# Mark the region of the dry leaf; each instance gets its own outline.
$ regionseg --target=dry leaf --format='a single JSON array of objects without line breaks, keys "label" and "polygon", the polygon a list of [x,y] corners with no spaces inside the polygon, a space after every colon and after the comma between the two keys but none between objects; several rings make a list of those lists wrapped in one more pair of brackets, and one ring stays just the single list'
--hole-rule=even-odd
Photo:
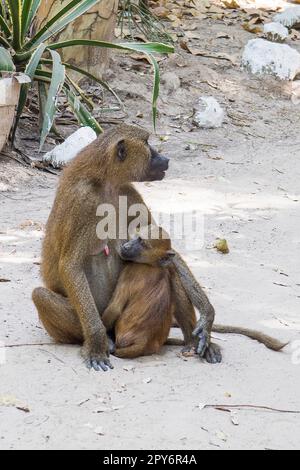
[{"label": "dry leaf", "polygon": [[220,252],[224,254],[228,254],[230,252],[227,240],[225,239],[222,239],[218,240],[214,247],[215,248]]},{"label": "dry leaf", "polygon": [[22,402],[15,397],[14,396],[4,395],[5,396],[0,396],[0,406],[9,407],[14,407],[17,409],[25,412],[29,414],[30,410],[28,406],[23,404]]},{"label": "dry leaf", "polygon": [[240,6],[239,2],[236,0],[222,0],[222,2],[226,8],[233,9],[238,9]]}]

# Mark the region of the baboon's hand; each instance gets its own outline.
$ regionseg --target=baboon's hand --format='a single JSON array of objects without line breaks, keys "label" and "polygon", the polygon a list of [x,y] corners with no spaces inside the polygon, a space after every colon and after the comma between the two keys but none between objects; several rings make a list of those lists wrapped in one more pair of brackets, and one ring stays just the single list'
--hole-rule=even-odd
[{"label": "baboon's hand", "polygon": [[196,352],[201,358],[205,358],[206,362],[213,364],[217,364],[222,362],[222,355],[221,350],[217,344],[211,343],[211,338],[210,331],[203,325],[201,321],[200,321],[197,326],[192,335],[197,338],[198,343],[196,346]]},{"label": "baboon's hand", "polygon": [[104,339],[106,340],[99,343],[97,343],[97,348],[96,346],[85,343],[82,349],[82,355],[84,359],[85,364],[89,369],[93,369],[96,371],[101,371],[101,370],[105,372],[109,369],[114,369],[109,359],[109,347],[107,338]]},{"label": "baboon's hand", "polygon": [[196,352],[201,358],[205,357],[205,355],[206,351],[210,344],[210,333],[207,328],[204,327],[201,322],[199,322],[193,333],[193,335],[197,340],[196,349],[195,347]]}]

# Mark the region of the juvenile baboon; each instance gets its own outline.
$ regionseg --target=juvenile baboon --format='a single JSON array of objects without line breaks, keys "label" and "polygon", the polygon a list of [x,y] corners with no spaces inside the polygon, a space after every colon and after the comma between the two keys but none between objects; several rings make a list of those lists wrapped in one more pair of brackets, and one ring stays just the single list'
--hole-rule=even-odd
[{"label": "juvenile baboon", "polygon": [[[121,274],[115,291],[111,301],[103,315],[102,320],[108,331],[113,331],[115,338],[115,355],[122,358],[130,358],[157,353],[164,344],[185,345],[185,342],[179,339],[168,339],[175,310],[182,307],[175,304],[179,294],[174,295],[178,289],[181,294],[180,297],[185,299],[184,314],[190,321],[192,329],[196,328],[197,323],[195,310],[191,302],[185,298],[185,293],[180,285],[174,289],[173,280],[177,273],[173,262],[177,254],[172,250],[170,238],[164,230],[156,226],[145,227],[130,241],[124,244],[120,250],[120,257],[127,262]],[[256,331],[238,327],[214,325],[212,331],[222,333],[235,333],[244,335],[263,343],[269,348],[277,351],[281,349],[284,345],[275,339]]]},{"label": "juvenile baboon", "polygon": [[[161,228],[150,226],[142,229],[134,239],[126,243],[121,247],[120,254],[123,260],[128,261],[121,274],[115,291],[112,300],[103,315],[102,320],[108,331],[114,329],[115,341],[115,355],[124,358],[130,358],[157,353],[166,342],[168,338],[175,309],[175,303],[172,293],[172,286],[171,281],[172,273],[175,269],[172,263],[175,253],[171,248],[171,240]],[[196,315],[192,304],[190,304],[190,311],[184,313],[191,317],[194,328],[196,325]]]}]

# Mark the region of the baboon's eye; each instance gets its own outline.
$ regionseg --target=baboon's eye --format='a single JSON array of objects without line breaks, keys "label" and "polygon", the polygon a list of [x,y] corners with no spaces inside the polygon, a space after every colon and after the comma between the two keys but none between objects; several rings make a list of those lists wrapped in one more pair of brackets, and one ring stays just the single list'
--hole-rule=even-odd
[{"label": "baboon's eye", "polygon": [[125,161],[127,156],[125,142],[126,141],[122,140],[118,142],[117,147],[117,151],[118,159],[123,162],[124,161]]},{"label": "baboon's eye", "polygon": [[138,237],[138,241],[141,247],[146,248],[147,248],[147,245],[145,241],[142,237]]}]

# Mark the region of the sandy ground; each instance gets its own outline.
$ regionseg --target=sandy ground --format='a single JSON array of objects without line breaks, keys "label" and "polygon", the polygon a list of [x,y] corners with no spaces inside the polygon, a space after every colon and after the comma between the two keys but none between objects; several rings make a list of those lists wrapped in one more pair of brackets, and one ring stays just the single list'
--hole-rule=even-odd
[{"label": "sandy ground", "polygon": [[[282,353],[275,353],[248,339],[229,335],[216,339],[223,348],[224,362],[214,367],[194,358],[183,359],[176,348],[166,347],[160,355],[130,361],[113,359],[115,370],[105,374],[90,372],[83,367],[78,348],[52,345],[13,347],[0,351],[0,449],[295,449],[300,447],[300,415],[250,409],[237,411],[238,426],[233,424],[230,413],[213,409],[202,409],[204,404],[268,406],[284,410],[300,410],[300,354],[291,354],[300,339],[300,279],[299,256],[300,239],[299,148],[299,110],[290,101],[283,86],[275,81],[250,77],[228,62],[193,57],[182,51],[162,65],[162,70],[176,72],[181,79],[181,87],[170,95],[163,88],[159,134],[167,138],[153,140],[172,160],[170,172],[165,182],[139,186],[150,206],[162,210],[201,210],[205,221],[203,248],[193,251],[186,244],[181,250],[197,277],[205,287],[216,308],[218,321],[258,328],[292,344]],[[7,345],[50,342],[39,323],[31,299],[31,290],[40,284],[38,264],[43,233],[39,225],[46,222],[55,192],[56,177],[31,170],[1,160],[0,225],[0,277],[12,282],[0,282],[1,341]],[[128,98],[129,119],[150,126],[148,116],[150,87],[140,83],[136,69],[125,71],[114,79],[115,86]],[[213,94],[227,110],[226,124],[220,129],[205,131],[193,128],[190,119],[192,104],[200,94]],[[235,40],[210,39],[205,46],[236,54],[238,61],[242,46],[250,36],[237,25],[224,28]],[[226,237],[231,250],[229,255],[221,255],[211,248],[217,237]],[[213,38],[223,25],[204,23],[198,31],[205,38],[209,27]],[[133,117],[139,107],[145,114],[144,120]],[[15,191],[3,191],[6,184]]]}]

